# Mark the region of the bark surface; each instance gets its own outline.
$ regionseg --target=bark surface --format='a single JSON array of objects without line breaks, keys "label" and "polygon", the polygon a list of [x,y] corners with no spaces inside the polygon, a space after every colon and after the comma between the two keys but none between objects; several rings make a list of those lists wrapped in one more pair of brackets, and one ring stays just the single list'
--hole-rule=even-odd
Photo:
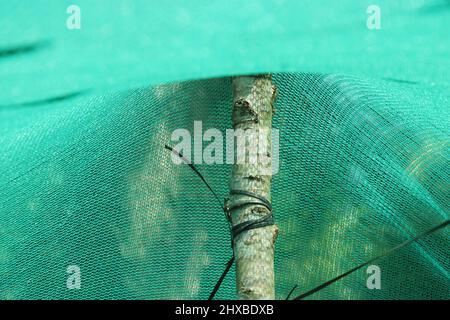
[{"label": "bark surface", "polygon": [[[251,137],[246,146],[246,163],[237,163],[233,165],[231,178],[229,186],[231,190],[241,190],[248,191],[263,197],[271,202],[271,189],[272,141],[271,137],[272,127],[272,118],[274,111],[274,102],[276,94],[276,88],[272,83],[270,75],[259,75],[255,76],[241,76],[233,78],[233,129],[254,129],[258,134]],[[279,229],[275,225],[245,231],[234,238],[234,251],[236,262],[236,274],[237,292],[240,299],[275,299],[274,268],[274,244]],[[271,213],[268,209],[261,205],[246,205],[235,209],[231,213],[231,221],[233,226],[246,221],[259,219]],[[230,205],[255,200],[250,197],[240,194],[230,194]],[[256,163],[249,161],[249,156],[260,155],[261,147],[264,143],[267,145],[264,164],[259,157]],[[235,149],[240,148],[239,143],[235,143]]]}]

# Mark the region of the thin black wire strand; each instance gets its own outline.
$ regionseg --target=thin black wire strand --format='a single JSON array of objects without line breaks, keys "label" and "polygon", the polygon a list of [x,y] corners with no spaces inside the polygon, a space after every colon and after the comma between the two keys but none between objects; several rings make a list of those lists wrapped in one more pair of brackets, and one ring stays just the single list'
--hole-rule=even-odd
[{"label": "thin black wire strand", "polygon": [[[219,198],[203,176],[193,164],[179,152],[167,145],[164,145],[166,149],[172,152],[180,158],[197,174],[214,196],[224,212],[227,219],[230,230],[231,238],[231,247],[233,247],[234,238],[241,233],[253,229],[273,225],[272,206],[269,200],[254,193],[243,190],[230,190],[230,194],[243,195],[257,200],[259,201],[249,200],[234,206],[229,207],[227,203],[227,198],[224,202],[223,206]],[[232,224],[230,214],[231,211],[237,208],[246,205],[261,205],[265,207],[269,210],[270,214],[260,219],[252,221],[247,221],[231,227]],[[222,283],[229,271],[235,259],[233,251],[233,255],[227,263],[226,267],[209,296],[208,300],[212,300],[219,289]]]},{"label": "thin black wire strand", "polygon": [[[172,152],[179,157],[197,174],[214,196],[218,202],[221,209],[225,211],[225,207],[222,203],[217,195],[209,184],[203,176],[193,164],[180,153],[169,146],[165,145],[166,149]],[[234,262],[235,258],[234,253],[230,259],[227,263],[225,269],[215,285],[209,296],[208,300],[212,300],[215,296],[225,278]]]},{"label": "thin black wire strand", "polygon": [[[406,246],[443,228],[444,228],[450,224],[450,218],[442,223],[414,237],[392,248],[386,252],[367,261],[359,265],[336,277],[306,292],[294,298],[293,300],[300,300],[305,298],[325,288],[339,280],[369,264],[377,260],[387,256],[400,249]],[[290,293],[288,297],[292,294]],[[295,288],[291,291],[295,290]]]},{"label": "thin black wire strand", "polygon": [[234,253],[228,262],[227,261],[226,267],[221,276],[217,282],[215,286],[209,296],[208,300],[213,300],[223,281],[231,268],[231,267],[233,264],[235,259],[234,255]]},{"label": "thin black wire strand", "polygon": [[[450,218],[442,223],[398,245],[392,248],[386,252],[367,261],[330,280],[294,298],[293,300],[301,300],[325,288],[352,273],[377,260],[387,256],[400,249],[449,225],[450,223]],[[200,178],[205,184],[214,196],[218,202],[220,207],[225,211],[226,210],[219,198],[203,176],[193,164],[181,154],[166,144],[165,148],[172,152],[182,159]],[[212,300],[217,292],[235,260],[234,253],[226,265],[226,267],[209,296],[208,300]],[[286,298],[287,301],[299,285],[295,285],[291,290]],[[231,193],[244,193],[244,191],[238,190],[232,190]],[[254,197],[256,197],[252,194],[245,194]],[[266,199],[259,199],[264,201],[265,203]],[[269,201],[270,210],[271,209],[271,205]]]},{"label": "thin black wire strand", "polygon": [[223,210],[223,204],[222,202],[203,176],[193,164],[180,153],[171,147],[167,145],[165,145],[165,148],[169,150],[179,157],[188,165],[189,165],[192,170],[197,174],[214,196],[218,202],[222,210]]},{"label": "thin black wire strand", "polygon": [[289,300],[290,296],[291,296],[298,286],[299,285],[295,285],[291,290],[287,296],[285,300]]}]

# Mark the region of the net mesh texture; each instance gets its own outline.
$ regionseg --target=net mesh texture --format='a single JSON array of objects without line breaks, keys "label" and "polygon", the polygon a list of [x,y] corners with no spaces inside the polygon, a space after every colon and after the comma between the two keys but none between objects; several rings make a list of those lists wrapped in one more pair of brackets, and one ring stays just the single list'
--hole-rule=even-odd
[{"label": "net mesh texture", "polygon": [[[231,254],[229,228],[219,205],[201,180],[185,165],[175,165],[165,147],[175,129],[185,128],[192,132],[194,121],[201,120],[204,128],[231,129],[232,88],[230,75],[259,71],[272,71],[277,93],[273,126],[280,131],[279,171],[272,179],[273,214],[280,231],[275,247],[276,298],[283,299],[296,283],[298,295],[403,242],[449,218],[449,123],[448,38],[443,27],[449,16],[448,2],[437,2],[423,13],[410,1],[399,1],[414,9],[396,15],[387,9],[393,19],[386,35],[367,35],[366,42],[385,39],[388,44],[408,35],[394,30],[403,22],[406,26],[413,12],[425,16],[412,31],[412,43],[425,36],[431,49],[410,57],[406,64],[387,44],[380,51],[392,59],[378,58],[369,51],[364,64],[351,41],[365,31],[350,31],[348,46],[336,44],[344,37],[339,28],[331,33],[330,45],[347,57],[331,59],[325,45],[312,46],[335,21],[351,30],[352,14],[361,8],[364,29],[365,6],[343,1],[350,18],[330,18],[320,27],[304,22],[316,35],[304,35],[304,57],[318,56],[304,63],[287,30],[278,29],[277,51],[271,56],[276,63],[263,59],[241,61],[243,53],[230,54],[230,60],[205,53],[203,65],[183,65],[193,56],[198,57],[187,36],[163,45],[185,47],[177,59],[170,53],[165,74],[159,73],[162,53],[149,62],[141,56],[149,50],[144,39],[137,42],[135,49],[115,41],[118,51],[110,57],[96,49],[93,34],[68,35],[67,47],[50,44],[33,53],[0,57],[0,124],[0,299],[207,299]],[[447,229],[443,229],[374,263],[380,267],[382,290],[368,290],[366,268],[358,271],[309,297],[313,299],[450,299],[450,240]],[[1,10],[3,47],[11,47],[14,33],[20,34],[24,43],[34,43],[34,38],[59,39],[45,25],[55,23],[51,18],[33,32],[34,18],[25,23],[33,10],[13,1]],[[227,196],[231,165],[197,165],[198,169],[220,196]],[[92,27],[112,40],[136,33],[133,28],[162,26],[156,7],[151,20],[137,20],[140,10],[126,18],[138,22],[116,34]],[[218,291],[216,299],[236,299],[234,266]],[[157,40],[176,37],[171,32],[179,24],[199,26],[178,12]],[[78,265],[81,271],[81,290],[67,290],[68,265]],[[269,27],[289,16],[289,25],[296,26],[287,8],[264,18]],[[225,37],[215,45],[226,50],[226,40],[234,39],[234,19],[220,27]],[[55,2],[50,6],[33,5],[52,14],[64,7],[59,23],[65,20],[64,5]],[[68,59],[76,43],[88,49],[85,56]],[[213,36],[203,24],[200,33],[198,43]],[[87,17],[93,15],[85,1],[79,2]],[[242,38],[263,32],[248,27]],[[141,58],[139,69],[127,63]],[[212,18],[205,13],[199,16],[200,22]],[[316,2],[305,2],[311,13]],[[404,52],[408,52],[408,40],[402,40]],[[100,12],[99,4],[92,4],[92,11]],[[199,9],[184,6],[186,13]],[[213,13],[219,8],[204,4]],[[422,64],[426,56],[435,59]],[[135,9],[146,4],[134,2]],[[41,65],[45,61],[57,66]]]}]

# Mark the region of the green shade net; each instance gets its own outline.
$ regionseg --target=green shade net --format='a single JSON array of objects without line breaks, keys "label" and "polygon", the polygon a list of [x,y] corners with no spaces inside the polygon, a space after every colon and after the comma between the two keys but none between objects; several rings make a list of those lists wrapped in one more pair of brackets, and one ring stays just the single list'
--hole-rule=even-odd
[{"label": "green shade net", "polygon": [[[276,297],[283,299],[297,283],[296,295],[306,291],[391,248],[449,219],[450,191],[450,90],[449,1],[379,1],[382,29],[370,31],[366,26],[368,1],[275,1],[171,1],[171,5],[144,1],[65,1],[1,2],[0,11],[0,299],[207,299],[231,254],[229,228],[219,205],[200,179],[185,165],[175,165],[165,147],[175,129],[186,128],[192,132],[194,120],[201,120],[204,128],[231,129],[232,88],[230,75],[271,72],[278,91],[273,127],[280,130],[280,167],[272,182],[273,212],[280,231],[275,248]],[[367,275],[365,267],[309,297],[315,299],[450,299],[450,239],[447,227],[374,263],[381,269],[381,290],[371,290],[366,287]],[[231,165],[201,165],[196,166],[219,195],[227,196]],[[235,299],[235,271],[232,267],[217,295],[217,299]],[[67,7],[75,2],[81,9],[81,30],[66,29]],[[80,266],[81,290],[69,290],[66,285],[68,265]]]}]

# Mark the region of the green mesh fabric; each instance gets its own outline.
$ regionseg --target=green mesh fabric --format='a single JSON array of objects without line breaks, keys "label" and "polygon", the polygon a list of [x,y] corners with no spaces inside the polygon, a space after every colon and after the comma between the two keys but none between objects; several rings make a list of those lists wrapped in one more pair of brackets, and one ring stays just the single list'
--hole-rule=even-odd
[{"label": "green mesh fabric", "polygon": [[[223,5],[195,1],[165,5],[123,1],[114,6],[105,1],[77,1],[82,11],[82,30],[69,31],[65,27],[67,1],[34,1],[32,5],[14,1],[0,4],[0,233],[0,299],[207,299],[231,254],[228,226],[220,207],[199,178],[185,165],[175,165],[165,147],[174,129],[193,129],[194,119],[203,121],[203,128],[217,128],[223,131],[231,127],[232,75],[254,72],[273,72],[273,80],[278,89],[273,127],[280,129],[280,168],[272,183],[273,212],[280,231],[275,248],[276,296],[282,300],[296,283],[300,294],[432,227],[449,219],[449,191],[450,47],[448,39],[449,2],[380,1],[383,29],[375,31],[366,30],[366,9],[370,2],[343,1],[339,6],[313,1],[233,2]],[[314,299],[450,299],[450,239],[447,227],[375,263],[381,270],[382,290],[368,290],[365,269],[356,272],[310,297]],[[227,196],[230,165],[201,165],[197,167],[220,196]],[[235,299],[235,272],[232,268],[217,295],[217,299]],[[81,290],[67,290],[68,265],[81,267]],[[13,54],[11,49],[32,44],[35,49]]]}]

